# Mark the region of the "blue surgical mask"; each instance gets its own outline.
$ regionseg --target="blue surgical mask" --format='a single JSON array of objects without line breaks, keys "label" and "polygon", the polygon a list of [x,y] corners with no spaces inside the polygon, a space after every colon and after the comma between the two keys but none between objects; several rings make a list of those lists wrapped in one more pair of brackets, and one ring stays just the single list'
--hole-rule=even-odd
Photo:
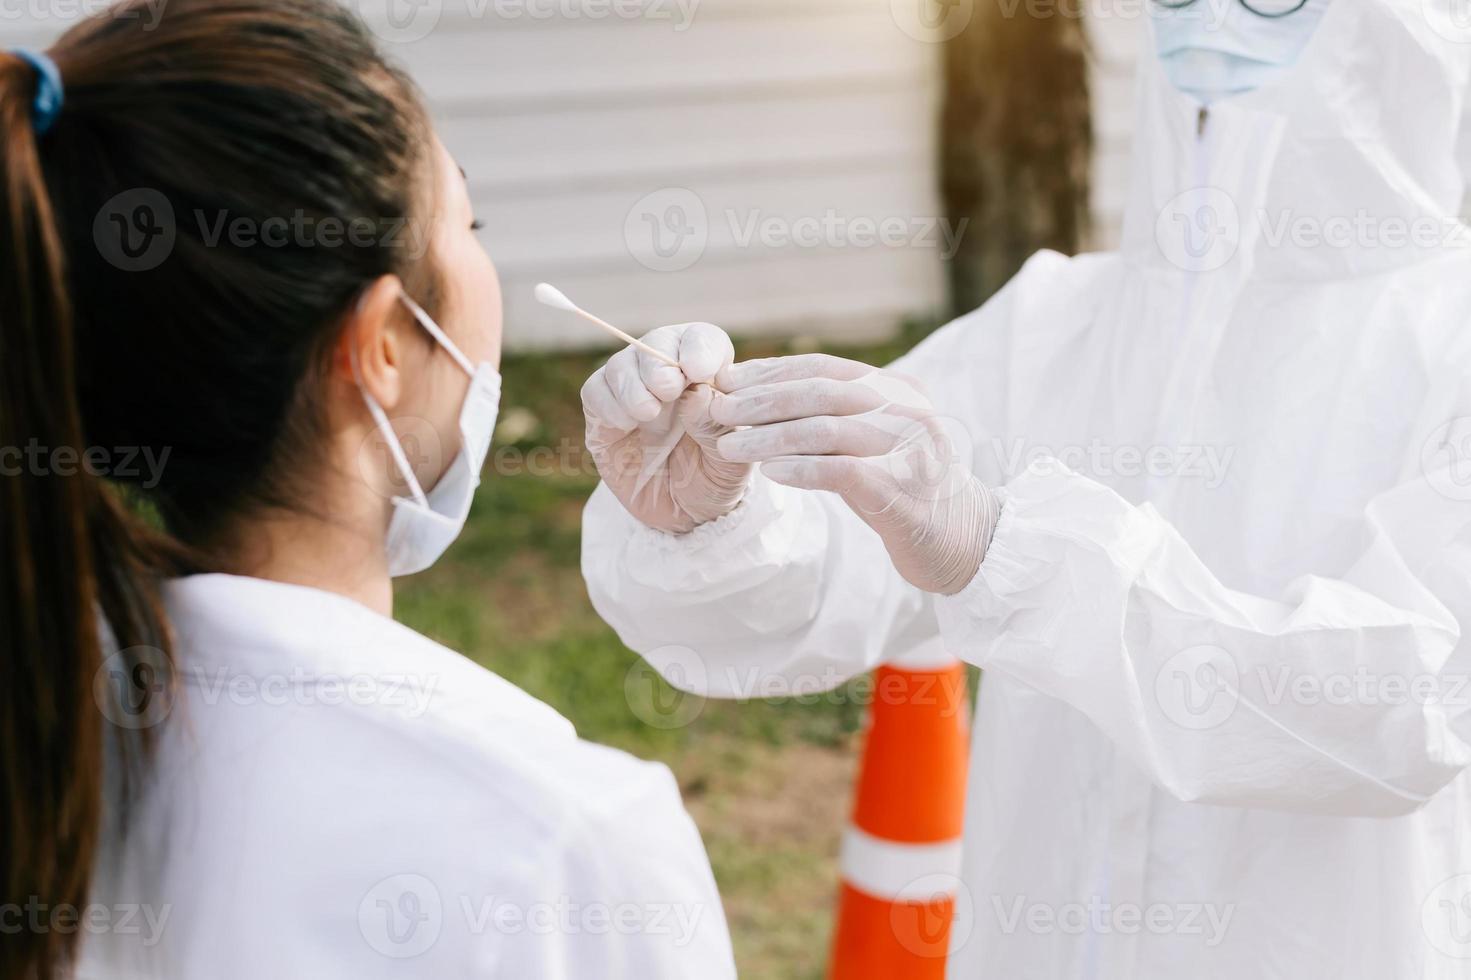
[{"label": "blue surgical mask", "polygon": [[1238,0],[1198,0],[1186,6],[1171,9],[1155,2],[1149,5],[1154,23],[1155,49],[1167,76],[1176,88],[1207,105],[1216,99],[1256,89],[1295,63],[1322,18],[1330,0],[1309,0],[1301,9],[1281,17],[1265,17],[1251,11]]},{"label": "blue surgical mask", "polygon": [[407,497],[395,497],[386,542],[389,575],[396,577],[418,573],[432,566],[462,532],[494,433],[501,391],[501,375],[488,361],[477,365],[470,361],[417,303],[402,294],[400,298],[416,319],[470,377],[470,385],[459,415],[460,449],[453,461],[427,495],[423,490],[383,409],[359,381],[360,392],[411,494]]}]

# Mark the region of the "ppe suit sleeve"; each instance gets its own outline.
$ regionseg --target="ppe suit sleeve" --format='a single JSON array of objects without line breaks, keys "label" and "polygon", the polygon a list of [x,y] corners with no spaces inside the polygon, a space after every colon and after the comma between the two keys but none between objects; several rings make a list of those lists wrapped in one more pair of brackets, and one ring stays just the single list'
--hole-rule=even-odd
[{"label": "ppe suit sleeve", "polygon": [[[604,486],[598,488],[584,512],[582,568],[594,606],[628,646],[641,654],[674,685],[709,696],[732,697],[809,693],[829,688],[882,663],[914,653],[927,660],[940,645],[933,597],[902,580],[878,535],[834,494],[796,490],[762,478],[758,470],[742,504],[727,516],[679,536],[649,530],[631,517]],[[1067,297],[1114,271],[1109,263],[1039,252],[1021,273],[981,308],[941,328],[889,369],[919,378],[938,411],[971,442],[1001,435],[1018,354],[1009,324],[1022,319],[1031,326],[1024,344],[1066,343],[1056,332],[1085,329],[1087,325],[1057,313],[1067,308]],[[979,464],[977,475],[993,484],[1001,474]]]},{"label": "ppe suit sleeve", "polygon": [[1339,815],[1392,815],[1415,810],[1468,764],[1467,658],[1458,623],[1471,609],[1471,510],[1417,478],[1375,498],[1362,519],[1363,552],[1341,579],[1302,577],[1275,596],[1250,595],[1224,586],[1153,507],[1131,505],[1112,491],[1053,462],[1039,461],[1007,486],[997,531],[979,573],[965,590],[939,602],[937,613],[950,652],[989,670],[998,671],[1081,710],[1165,790],[1181,800]]},{"label": "ppe suit sleeve", "polygon": [[681,536],[648,529],[626,512],[607,488],[600,485],[584,510],[582,567],[593,605],[624,641],[677,687],[712,697],[752,697],[807,693],[828,689],[896,654],[939,639],[930,598],[900,580],[878,536],[853,515],[836,495],[795,490],[764,479],[758,471],[742,503],[732,513]]},{"label": "ppe suit sleeve", "polygon": [[634,980],[734,980],[737,974],[720,896],[696,826],[683,808],[675,779],[665,766],[647,763],[617,789],[567,808],[574,815],[552,853],[539,856],[525,855],[531,877],[522,896],[497,896],[494,919],[484,925],[496,944],[486,975],[545,980],[581,980],[590,976]]}]

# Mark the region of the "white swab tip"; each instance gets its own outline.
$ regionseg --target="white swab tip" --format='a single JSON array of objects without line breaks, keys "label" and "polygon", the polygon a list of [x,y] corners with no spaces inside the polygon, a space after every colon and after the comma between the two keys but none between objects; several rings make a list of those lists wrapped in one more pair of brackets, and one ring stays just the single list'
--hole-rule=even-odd
[{"label": "white swab tip", "polygon": [[543,282],[535,287],[534,294],[537,301],[546,306],[576,313],[579,308],[574,304],[558,289],[547,283]]}]

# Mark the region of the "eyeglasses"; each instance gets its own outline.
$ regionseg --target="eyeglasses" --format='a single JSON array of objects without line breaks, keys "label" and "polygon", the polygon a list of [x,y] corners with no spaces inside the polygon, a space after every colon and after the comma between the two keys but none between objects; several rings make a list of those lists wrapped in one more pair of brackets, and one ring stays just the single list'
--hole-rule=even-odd
[{"label": "eyeglasses", "polygon": [[[1296,12],[1306,6],[1307,0],[1239,0],[1243,7],[1252,13],[1265,18],[1281,18]],[[1168,9],[1178,9],[1189,7],[1198,0],[1152,0],[1156,5]]]}]

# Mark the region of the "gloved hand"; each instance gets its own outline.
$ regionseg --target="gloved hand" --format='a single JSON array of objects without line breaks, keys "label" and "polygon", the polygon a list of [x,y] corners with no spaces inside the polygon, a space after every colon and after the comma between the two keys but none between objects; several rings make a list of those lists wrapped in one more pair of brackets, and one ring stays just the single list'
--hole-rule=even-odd
[{"label": "gloved hand", "polygon": [[960,458],[918,381],[853,361],[820,354],[747,361],[722,371],[710,417],[727,427],[751,426],[719,437],[719,455],[733,463],[759,463],[766,477],[789,486],[835,492],[881,537],[897,570],[910,583],[926,591],[949,595],[963,589],[976,574],[992,536],[999,510],[995,497]]},{"label": "gloved hand", "polygon": [[586,382],[582,390],[587,444],[603,480],[631,514],[650,527],[681,534],[729,512],[742,500],[753,466],[724,460],[715,453],[716,439],[730,430],[710,421],[709,406],[714,393],[708,382],[732,362],[734,354],[730,338],[718,328],[704,322],[656,328],[641,339],[655,349],[669,354],[682,365],[678,370],[631,346],[618,352]]}]

